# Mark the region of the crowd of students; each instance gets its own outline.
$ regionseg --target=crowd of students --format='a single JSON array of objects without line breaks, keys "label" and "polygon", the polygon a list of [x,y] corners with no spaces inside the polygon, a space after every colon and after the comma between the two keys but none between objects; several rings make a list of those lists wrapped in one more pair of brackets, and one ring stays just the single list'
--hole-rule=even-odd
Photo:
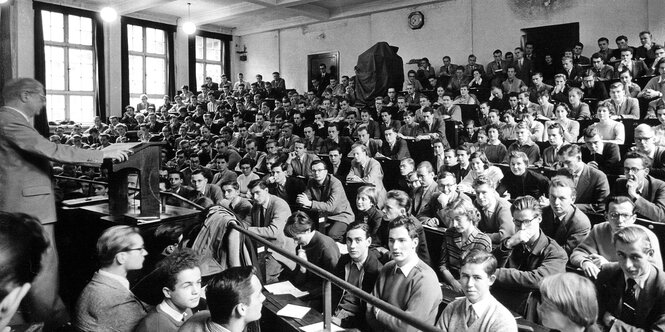
[{"label": "crowd of students", "polygon": [[[77,124],[68,136],[60,126],[49,140],[86,149],[102,149],[117,142],[163,142],[161,176],[162,188],[205,206],[208,217],[225,211],[247,230],[337,275],[358,287],[443,330],[506,331],[517,329],[513,313],[560,331],[627,330],[657,330],[665,327],[665,281],[658,237],[648,228],[635,224],[639,217],[657,223],[665,218],[665,68],[665,48],[652,42],[650,32],[641,32],[642,47],[629,47],[625,35],[616,38],[618,49],[610,50],[607,38],[598,39],[599,49],[589,59],[582,55],[584,46],[578,43],[564,53],[559,66],[546,50],[537,50],[529,43],[504,54],[498,49],[485,67],[471,54],[466,65],[454,66],[446,55],[438,73],[426,58],[408,73],[402,92],[393,87],[369,104],[355,98],[354,77],[342,76],[339,81],[323,67],[305,95],[289,89],[276,71],[270,83],[257,74],[255,82],[229,81],[224,74],[218,84],[209,77],[195,94],[185,85],[173,99],[166,95],[162,105],[150,104],[146,95],[136,107],[128,105],[121,116],[111,116],[107,125],[99,117],[87,130]],[[101,267],[81,295],[74,311],[74,327],[84,331],[99,331],[111,327],[124,331],[199,331],[240,330],[260,317],[261,294],[251,271],[231,268],[256,263],[252,248],[234,231],[225,232],[223,244],[207,252],[228,272],[215,276],[196,264],[202,251],[177,249],[155,268],[163,275],[163,302],[151,309],[130,293],[126,272],[142,268],[146,253],[142,238],[134,228],[122,227],[106,230],[97,246]],[[377,331],[411,331],[415,328],[339,289],[332,304],[337,323],[343,327]],[[268,283],[287,279],[310,294],[303,299],[316,309],[322,308],[321,282],[315,275],[275,252],[267,250],[263,279]],[[55,163],[56,174],[99,181],[91,186],[74,180],[58,180],[63,199],[107,195],[102,169]],[[442,248],[428,248],[423,225],[445,229]],[[442,295],[441,281],[447,291],[465,296],[439,311]],[[195,314],[204,280],[208,313]],[[176,248],[185,247],[177,238],[198,236],[181,231],[170,235]],[[413,149],[417,144],[431,146],[431,156]],[[633,83],[633,78],[654,76],[642,87]],[[478,105],[476,113],[465,113],[460,105]],[[166,204],[188,206],[185,202],[169,197]],[[129,186],[140,186],[134,174]],[[232,283],[246,283],[241,291]],[[429,254],[441,251],[436,261]],[[225,295],[238,299],[227,303]],[[399,177],[385,180],[386,173]]]}]

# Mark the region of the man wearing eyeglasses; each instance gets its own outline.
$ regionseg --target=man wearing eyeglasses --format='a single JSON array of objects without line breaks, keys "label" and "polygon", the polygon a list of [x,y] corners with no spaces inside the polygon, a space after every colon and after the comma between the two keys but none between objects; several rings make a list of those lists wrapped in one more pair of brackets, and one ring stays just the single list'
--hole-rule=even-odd
[{"label": "man wearing eyeglasses", "polygon": [[[527,299],[530,292],[537,291],[541,281],[546,276],[565,272],[565,266],[567,262],[566,252],[551,238],[545,235],[539,226],[542,220],[542,212],[539,201],[530,196],[521,196],[516,199],[511,206],[511,210],[515,226],[515,234],[501,241],[500,245],[492,252],[497,258],[499,268],[496,273],[496,283],[493,292],[497,299],[510,309],[517,311],[524,307],[524,303]],[[524,310],[520,313],[525,314]]]},{"label": "man wearing eyeglasses", "polygon": [[29,308],[37,321],[47,321],[47,329],[50,323],[60,325],[67,321],[66,309],[58,295],[58,261],[55,247],[54,226],[57,219],[51,175],[52,170],[49,160],[64,163],[90,163],[101,164],[106,157],[120,162],[127,159],[128,151],[85,150],[62,144],[58,145],[43,137],[33,126],[35,116],[40,115],[46,104],[46,97],[43,85],[32,78],[16,78],[5,83],[2,93],[5,104],[0,110],[0,165],[0,211],[29,213],[40,221],[49,237],[49,247],[42,262],[45,266],[32,286],[27,296],[31,304]]},{"label": "man wearing eyeglasses", "polygon": [[128,271],[140,270],[148,253],[145,249],[143,240],[137,228],[126,226],[115,226],[106,230],[97,241],[97,253],[102,267],[92,276],[92,280],[86,285],[77,302],[73,324],[78,331],[101,331],[105,330],[124,331],[132,331],[142,318],[147,315],[148,306],[137,298],[130,290],[130,284],[127,278]]},{"label": "man wearing eyeglasses", "polygon": [[628,196],[635,202],[638,217],[648,219],[654,221],[660,221],[665,219],[665,182],[657,179],[649,175],[649,171],[652,163],[649,157],[638,152],[631,151],[627,153],[624,159],[623,170],[625,177],[617,180],[615,189],[615,193]]},{"label": "man wearing eyeglasses", "polygon": [[[570,266],[577,268],[581,268],[585,275],[595,279],[600,271],[610,266],[618,264],[618,259],[612,239],[612,234],[625,227],[634,224],[636,220],[635,208],[635,203],[629,197],[623,196],[612,196],[606,202],[605,222],[594,225],[586,239],[578,246],[573,251],[570,256]],[[663,263],[660,251],[659,240],[653,232],[644,227],[639,226],[646,230],[649,236],[650,241],[654,250],[654,254],[652,258],[652,263],[661,269]]]},{"label": "man wearing eyeglasses", "polygon": [[665,179],[665,147],[656,146],[655,141],[655,134],[653,128],[647,124],[640,124],[635,128],[634,133],[635,146],[633,150],[644,154],[650,158],[653,163],[649,171],[650,175],[661,180]]}]

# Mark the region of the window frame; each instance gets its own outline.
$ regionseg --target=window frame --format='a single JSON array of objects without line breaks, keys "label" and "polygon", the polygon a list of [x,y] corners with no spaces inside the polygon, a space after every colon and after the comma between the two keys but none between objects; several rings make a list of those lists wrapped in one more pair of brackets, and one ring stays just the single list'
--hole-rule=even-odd
[{"label": "window frame", "polygon": [[[173,98],[175,91],[174,49],[174,34],[176,30],[175,26],[166,24],[158,23],[127,17],[121,17],[121,37],[122,43],[121,47],[122,79],[122,107],[124,113],[124,107],[130,104],[131,99],[138,95],[146,93],[146,89],[147,80],[143,80],[143,93],[130,93],[129,61],[130,55],[142,56],[143,70],[145,76],[146,60],[147,57],[161,58],[165,60],[165,85],[166,91],[162,94],[147,94],[155,99],[161,100],[164,94],[166,94]],[[165,34],[165,54],[162,56],[159,54],[147,52],[146,43],[146,28],[163,30]],[[143,40],[143,51],[129,51],[128,25],[140,26],[142,28]]]},{"label": "window frame", "polygon": [[[64,71],[62,72],[64,80],[64,90],[59,90],[52,89],[48,84],[44,84],[47,96],[64,96],[64,119],[50,119],[61,121],[74,121],[80,123],[92,123],[94,118],[98,114],[100,106],[97,97],[99,84],[94,84],[103,76],[98,73],[99,62],[96,52],[95,42],[97,38],[95,26],[98,22],[95,14],[90,12],[64,7],[51,5],[49,6],[40,6],[35,8],[35,15],[40,15],[43,23],[43,13],[47,12],[59,14],[63,16],[63,41],[51,41],[44,38],[43,32],[41,32],[44,57],[44,75],[46,75],[46,68],[49,61],[46,56],[46,47],[51,47],[58,48],[63,50],[63,57]],[[70,75],[71,71],[70,54],[70,50],[81,50],[90,51],[92,55],[92,63],[91,67],[93,88],[89,91],[75,90],[71,90],[71,83]],[[69,16],[76,16],[82,18],[90,19],[90,45],[76,44],[70,43],[69,29],[70,21]],[[84,120],[71,118],[71,96],[92,97],[92,113],[88,122]]]},{"label": "window frame", "polygon": [[[200,85],[197,84],[197,76],[196,67],[197,63],[204,63],[204,68],[206,63],[215,64],[221,64],[221,73],[226,75],[229,79],[231,68],[231,53],[230,44],[232,40],[232,36],[230,35],[199,30],[188,38],[189,48],[189,81],[190,91],[199,91]],[[221,47],[220,49],[221,53],[219,62],[215,61],[207,61],[204,59],[200,60],[196,58],[196,37],[200,37],[221,40]],[[213,82],[219,83],[220,77],[212,77]]]}]

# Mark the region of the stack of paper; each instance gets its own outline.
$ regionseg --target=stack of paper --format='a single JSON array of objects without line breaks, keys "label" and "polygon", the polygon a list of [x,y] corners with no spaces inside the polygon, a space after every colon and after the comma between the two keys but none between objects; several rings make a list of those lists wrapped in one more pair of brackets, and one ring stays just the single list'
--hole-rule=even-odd
[{"label": "stack of paper", "polygon": [[310,308],[296,305],[288,304],[286,306],[277,312],[277,315],[286,317],[290,317],[294,318],[301,319],[309,312]]},{"label": "stack of paper", "polygon": [[284,294],[290,294],[298,298],[309,294],[308,292],[302,291],[297,288],[289,281],[280,282],[268,285],[265,285],[264,288],[273,294],[279,295]]}]

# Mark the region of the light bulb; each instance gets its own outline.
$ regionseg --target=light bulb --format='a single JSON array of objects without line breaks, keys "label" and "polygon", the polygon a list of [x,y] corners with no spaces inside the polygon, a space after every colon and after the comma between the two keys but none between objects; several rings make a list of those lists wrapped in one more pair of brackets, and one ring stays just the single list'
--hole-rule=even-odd
[{"label": "light bulb", "polygon": [[117,13],[115,9],[110,7],[105,7],[100,11],[100,15],[102,19],[106,22],[111,22],[115,21],[117,17]]},{"label": "light bulb", "polygon": [[196,26],[193,22],[189,21],[185,22],[184,22],[182,26],[183,31],[187,34],[190,35],[196,32],[197,27]]},{"label": "light bulb", "polygon": [[0,4],[3,4],[8,2],[10,0],[0,0]]}]

